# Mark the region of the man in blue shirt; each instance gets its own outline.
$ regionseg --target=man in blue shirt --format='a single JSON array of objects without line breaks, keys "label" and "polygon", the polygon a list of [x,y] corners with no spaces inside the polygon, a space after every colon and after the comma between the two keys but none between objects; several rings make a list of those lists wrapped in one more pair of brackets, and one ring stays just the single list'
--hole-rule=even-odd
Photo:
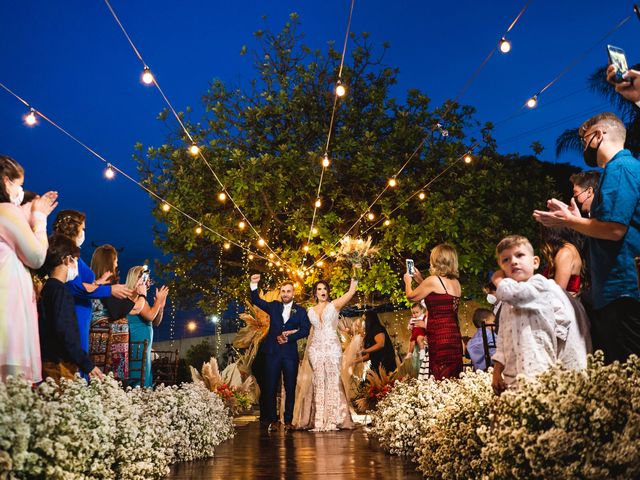
[{"label": "man in blue shirt", "polygon": [[583,218],[573,198],[569,206],[555,199],[549,200],[547,204],[549,211],[534,211],[535,219],[547,226],[569,227],[588,237],[592,295],[594,314],[592,319],[592,336],[595,349],[603,349],[606,362],[625,361],[631,353],[640,354],[640,294],[634,258],[640,256],[640,161],[633,157],[624,147],[627,132],[623,123],[614,113],[601,113],[586,121],[580,128],[579,132],[584,148],[584,159],[588,166],[598,166],[604,169],[591,206],[590,218]]}]

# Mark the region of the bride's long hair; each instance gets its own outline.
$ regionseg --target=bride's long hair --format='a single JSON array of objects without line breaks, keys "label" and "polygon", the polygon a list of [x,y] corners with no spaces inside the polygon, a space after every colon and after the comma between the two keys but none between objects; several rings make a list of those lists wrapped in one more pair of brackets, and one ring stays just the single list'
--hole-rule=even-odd
[{"label": "bride's long hair", "polygon": [[318,303],[317,290],[317,289],[319,285],[323,285],[326,287],[327,291],[327,301],[330,302],[331,300],[331,288],[328,282],[323,280],[318,280],[313,286],[313,297],[317,304]]}]

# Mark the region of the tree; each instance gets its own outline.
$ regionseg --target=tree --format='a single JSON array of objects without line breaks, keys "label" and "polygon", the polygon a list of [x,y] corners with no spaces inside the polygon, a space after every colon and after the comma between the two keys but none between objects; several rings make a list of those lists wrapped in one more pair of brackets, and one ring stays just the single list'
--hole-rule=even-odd
[{"label": "tree", "polygon": [[[494,247],[505,234],[518,233],[536,237],[536,227],[530,213],[557,192],[557,183],[547,174],[552,167],[532,157],[502,156],[497,153],[491,124],[479,125],[472,107],[450,102],[434,109],[427,94],[413,88],[402,102],[390,95],[399,70],[382,64],[388,44],[376,49],[367,34],[351,35],[351,52],[342,75],[349,94],[339,102],[329,154],[332,162],[324,177],[316,229],[306,252],[302,250],[308,235],[320,175],[340,55],[330,44],[325,53],[305,46],[297,17],[294,13],[281,32],[256,31],[257,47],[252,51],[256,77],[247,88],[226,86],[221,80],[213,81],[202,99],[205,113],[199,122],[191,119],[190,109],[180,114],[229,192],[258,231],[287,263],[278,265],[275,260],[250,260],[247,253],[235,247],[225,251],[219,238],[211,234],[194,235],[194,225],[176,213],[155,209],[157,242],[172,259],[161,268],[170,276],[178,298],[190,306],[195,302],[207,312],[220,312],[226,300],[245,295],[249,272],[264,271],[268,284],[288,277],[308,286],[319,278],[328,278],[336,295],[347,289],[350,268],[332,260],[336,242],[357,222],[350,235],[371,234],[381,253],[365,272],[359,288],[372,301],[403,303],[404,258],[413,257],[424,271],[432,246],[447,241],[458,249],[463,282],[469,291],[478,290],[489,270],[495,270]],[[257,252],[256,235],[237,227],[241,218],[230,204],[216,201],[220,189],[205,164],[187,154],[184,137],[179,130],[158,147],[137,146],[137,159],[144,184],[216,230]],[[369,231],[370,221],[358,218],[424,138],[425,143],[398,178],[398,187],[388,189],[372,209],[376,219],[390,215],[390,226],[381,223]],[[449,166],[450,170],[425,191],[427,199],[402,202]],[[473,163],[455,162],[477,140]],[[307,256],[307,268],[326,255],[323,265],[307,269],[303,278],[296,273]],[[439,122],[449,131],[446,137],[433,127]],[[479,140],[467,132],[480,127]]]},{"label": "tree", "polygon": [[[627,135],[625,145],[632,153],[635,157],[640,154],[640,109],[617,93],[612,85],[607,82],[606,77],[606,72],[607,66],[598,68],[588,79],[588,88],[592,91],[604,97],[619,114],[627,129]],[[578,127],[565,130],[556,141],[556,155],[559,156],[563,153],[571,151],[582,154],[584,148],[581,143],[578,133]],[[631,68],[640,69],[640,65],[636,65]]]}]

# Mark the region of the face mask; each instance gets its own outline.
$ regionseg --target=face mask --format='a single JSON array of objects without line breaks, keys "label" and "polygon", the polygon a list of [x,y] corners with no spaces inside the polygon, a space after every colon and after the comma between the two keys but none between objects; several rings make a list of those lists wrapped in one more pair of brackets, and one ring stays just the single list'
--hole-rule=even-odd
[{"label": "face mask", "polygon": [[77,247],[82,247],[80,246],[84,243],[85,237],[85,233],[83,229],[78,236],[76,240],[76,243]]},{"label": "face mask", "polygon": [[491,294],[487,294],[486,299],[489,304],[493,305],[497,302],[497,298],[495,295]]},{"label": "face mask", "polygon": [[593,135],[592,139],[586,147],[583,153],[583,157],[586,164],[591,167],[598,167],[597,160],[597,156],[599,148],[602,142],[602,139],[596,147],[592,147],[591,144],[596,135]]},{"label": "face mask", "polygon": [[11,194],[10,195],[10,202],[16,206],[20,206],[21,205],[23,200],[24,200],[24,191],[22,186],[16,185],[13,181],[9,180],[10,183],[15,186],[18,190],[18,191]]},{"label": "face mask", "polygon": [[66,282],[68,282],[73,281],[79,274],[76,262],[68,264],[68,268]]}]

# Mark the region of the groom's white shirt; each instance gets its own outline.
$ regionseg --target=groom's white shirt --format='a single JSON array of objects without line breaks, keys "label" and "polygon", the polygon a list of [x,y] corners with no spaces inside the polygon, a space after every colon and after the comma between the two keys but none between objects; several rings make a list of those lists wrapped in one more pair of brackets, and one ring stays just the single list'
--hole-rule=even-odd
[{"label": "groom's white shirt", "polygon": [[[282,313],[284,323],[286,324],[290,317],[293,303],[293,301],[286,304],[283,303],[284,308],[283,311],[283,315]],[[250,283],[250,287],[251,291],[254,291],[258,289],[258,284],[256,283]]]}]

